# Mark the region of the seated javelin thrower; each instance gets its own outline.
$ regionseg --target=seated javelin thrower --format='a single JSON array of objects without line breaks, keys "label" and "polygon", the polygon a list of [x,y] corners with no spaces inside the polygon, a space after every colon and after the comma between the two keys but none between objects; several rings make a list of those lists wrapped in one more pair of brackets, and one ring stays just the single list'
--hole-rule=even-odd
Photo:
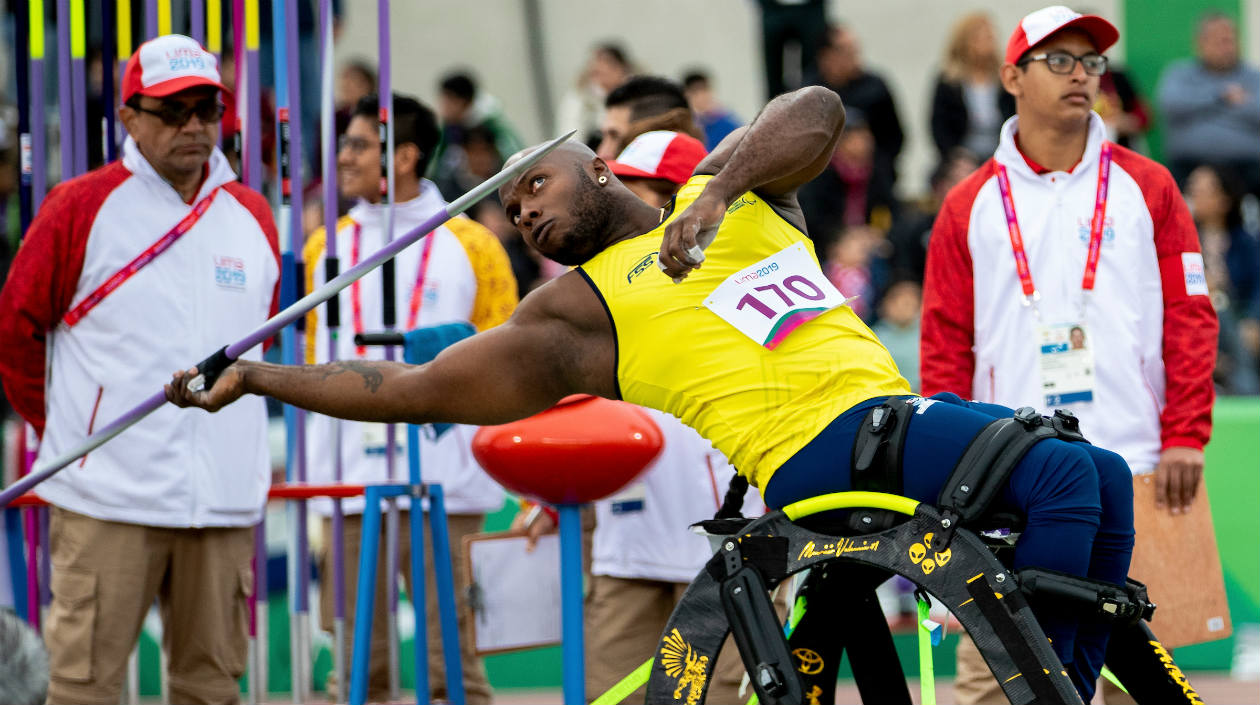
[{"label": "seated javelin thrower", "polygon": [[[295,367],[240,361],[226,369],[209,391],[191,393],[186,386],[197,370],[175,373],[165,392],[170,402],[214,411],[247,393],[266,395],[313,411],[360,421],[502,423],[540,412],[568,394],[588,393],[659,409],[675,415],[714,443],[775,508],[819,494],[850,490],[850,451],[869,411],[894,399],[911,404],[902,458],[903,495],[932,503],[977,432],[1012,410],[964,402],[950,394],[927,400],[914,396],[885,348],[823,276],[805,230],[795,191],[827,165],[843,126],[844,110],[835,92],[812,86],[771,100],[751,126],[729,135],[698,167],[672,204],[658,209],[645,204],[622,185],[605,162],[577,142],[563,145],[500,190],[507,216],[530,245],[556,261],[577,267],[527,296],[507,323],[456,344],[424,366],[362,361]],[[1119,455],[1088,445],[1052,438],[1035,443],[1011,470],[1000,499],[1027,517],[1014,553],[1014,569],[1037,566],[1123,586],[1133,546],[1133,523],[1130,472]],[[1109,625],[1078,613],[1047,610],[1037,616],[1085,702],[1092,694],[1109,638]]]}]

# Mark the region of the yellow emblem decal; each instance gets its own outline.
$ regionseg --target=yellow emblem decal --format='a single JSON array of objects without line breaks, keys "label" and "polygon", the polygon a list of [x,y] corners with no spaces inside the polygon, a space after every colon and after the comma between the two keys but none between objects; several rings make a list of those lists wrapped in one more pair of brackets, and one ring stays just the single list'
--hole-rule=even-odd
[{"label": "yellow emblem decal", "polygon": [[699,702],[707,679],[707,667],[710,657],[697,654],[690,644],[685,641],[676,627],[665,638],[660,652],[662,656],[662,665],[667,675],[678,680],[677,687],[674,693],[674,700],[680,700],[684,690],[688,690],[686,701],[689,705],[694,705]]},{"label": "yellow emblem decal", "polygon": [[824,661],[818,653],[810,649],[801,647],[793,650],[792,655],[797,659],[798,663],[797,670],[802,673],[808,675],[813,675],[821,672],[824,667]]},{"label": "yellow emblem decal", "polygon": [[932,558],[927,557],[931,546],[934,532],[926,532],[921,543],[913,543],[908,550],[908,555],[911,561],[920,567],[925,575],[930,574],[938,567],[948,563],[952,557],[951,549],[946,549],[942,552],[932,552]]},{"label": "yellow emblem decal", "polygon": [[807,705],[821,705],[820,697],[824,691],[816,684],[812,686],[810,691],[804,694]]}]

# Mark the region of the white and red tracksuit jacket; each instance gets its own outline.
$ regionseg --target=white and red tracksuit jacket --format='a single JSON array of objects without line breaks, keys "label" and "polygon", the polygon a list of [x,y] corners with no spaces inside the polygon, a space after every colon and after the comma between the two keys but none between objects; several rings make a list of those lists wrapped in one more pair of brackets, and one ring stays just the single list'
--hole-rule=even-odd
[{"label": "white and red tracksuit jacket", "polygon": [[[930,240],[925,278],[921,346],[922,389],[925,396],[944,391],[1008,406],[1044,406],[1036,344],[1037,316],[1024,303],[996,175],[997,163],[1006,168],[1043,321],[1075,320],[1082,301],[1082,283],[1096,194],[1101,145],[1106,138],[1102,120],[1094,114],[1083,158],[1071,172],[1049,172],[1026,160],[1015,143],[1018,117],[1006,121],[996,155],[949,193],[938,216]],[[1136,474],[1152,471],[1164,447],[1202,448],[1209,439],[1214,392],[1211,376],[1215,361],[1218,321],[1208,298],[1196,230],[1185,203],[1166,168],[1113,143],[1110,186],[1095,288],[1085,299],[1084,317],[1095,354],[1095,401],[1068,406],[1081,418],[1083,432],[1092,442],[1122,454]]]},{"label": "white and red tracksuit jacket", "polygon": [[[17,254],[0,298],[0,378],[13,407],[41,433],[40,461],[56,457],[160,389],[174,370],[187,368],[225,344],[245,336],[276,311],[279,273],[278,236],[264,197],[237,183],[225,157],[216,149],[209,160],[205,181],[191,205],[160,177],[128,137],[121,160],[61,184],[49,193]],[[55,505],[99,519],[157,526],[183,527],[252,525],[260,519],[270,479],[265,409],[262,397],[247,397],[215,414],[163,406],[117,437],[38,486],[35,492]],[[216,188],[213,201],[191,228],[168,249],[121,284],[73,326],[63,316],[174,227]],[[257,347],[242,358],[261,359]]]}]

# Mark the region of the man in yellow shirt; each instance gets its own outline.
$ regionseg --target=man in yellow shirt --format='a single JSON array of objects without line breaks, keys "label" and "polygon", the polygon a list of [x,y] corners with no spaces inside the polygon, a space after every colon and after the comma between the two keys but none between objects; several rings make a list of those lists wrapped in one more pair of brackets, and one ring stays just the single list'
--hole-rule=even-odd
[{"label": "man in yellow shirt", "polygon": [[[533,248],[575,269],[528,295],[507,323],[453,346],[429,364],[414,367],[393,363],[288,367],[258,363],[234,364],[207,393],[186,390],[194,371],[176,372],[166,394],[173,403],[215,410],[246,393],[263,394],[322,413],[369,421],[500,423],[538,413],[567,394],[584,392],[656,408],[675,415],[714,443],[775,508],[820,493],[851,489],[849,459],[854,439],[871,409],[899,398],[912,404],[902,464],[903,495],[932,502],[977,432],[1010,409],[972,406],[954,397],[915,398],[884,347],[827,282],[806,236],[795,191],[827,165],[843,126],[843,108],[834,92],[813,86],[772,100],[748,129],[733,133],[699,165],[671,208],[653,208],[635,197],[588,148],[571,142],[547,156],[500,190],[506,215]],[[1012,470],[1000,498],[1028,518],[1014,555],[1014,567],[1037,566],[1123,585],[1133,540],[1130,471],[1119,456],[1087,445],[1051,439],[1035,443]],[[1091,696],[1110,631],[1077,614],[1038,614],[1054,648],[1082,695]]]}]

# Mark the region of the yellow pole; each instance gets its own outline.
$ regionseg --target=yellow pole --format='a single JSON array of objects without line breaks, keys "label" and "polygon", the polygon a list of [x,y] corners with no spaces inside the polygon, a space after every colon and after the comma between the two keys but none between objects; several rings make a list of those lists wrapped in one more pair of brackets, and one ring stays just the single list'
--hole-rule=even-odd
[{"label": "yellow pole", "polygon": [[222,30],[221,21],[222,13],[220,0],[206,0],[206,39],[208,52],[218,55],[222,50]]},{"label": "yellow pole", "polygon": [[159,0],[157,9],[158,13],[158,35],[161,36],[172,34],[172,10],[170,0]]},{"label": "yellow pole", "polygon": [[83,0],[73,0],[70,4],[70,50],[72,59],[81,59],[85,58],[86,35],[85,30],[85,14]]},{"label": "yellow pole", "polygon": [[260,42],[259,5],[258,0],[246,0],[245,4],[246,12],[246,49],[252,51],[260,50]]},{"label": "yellow pole", "polygon": [[116,22],[117,40],[117,57],[120,62],[128,58],[132,52],[131,23],[131,0],[117,0]]}]

